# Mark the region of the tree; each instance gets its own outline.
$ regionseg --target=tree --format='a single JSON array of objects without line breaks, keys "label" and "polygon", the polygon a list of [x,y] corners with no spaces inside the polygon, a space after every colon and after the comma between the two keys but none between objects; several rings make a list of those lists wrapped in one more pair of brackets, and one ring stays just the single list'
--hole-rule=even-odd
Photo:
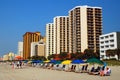
[{"label": "tree", "polygon": [[113,49],[109,49],[107,50],[106,51],[106,56],[108,56],[110,60],[110,55],[111,56],[115,56],[116,55],[116,51]]},{"label": "tree", "polygon": [[59,54],[59,58],[63,59],[61,60],[65,60],[69,57],[68,56],[67,52],[63,52]]},{"label": "tree", "polygon": [[84,52],[84,54],[87,59],[93,57],[95,57],[94,52],[94,50],[90,49],[85,49]]},{"label": "tree", "polygon": [[47,59],[43,56],[32,56],[32,58],[31,56],[32,60],[45,60]]},{"label": "tree", "polygon": [[54,59],[55,58],[55,54],[52,54],[48,56],[48,60]]},{"label": "tree", "polygon": [[72,59],[76,59],[76,54],[72,53],[70,55],[71,60]]},{"label": "tree", "polygon": [[100,50],[97,48],[96,52],[94,53],[96,57],[100,59]]},{"label": "tree", "polygon": [[118,57],[118,61],[120,58],[120,48],[116,48],[118,49],[115,49],[115,52]]}]

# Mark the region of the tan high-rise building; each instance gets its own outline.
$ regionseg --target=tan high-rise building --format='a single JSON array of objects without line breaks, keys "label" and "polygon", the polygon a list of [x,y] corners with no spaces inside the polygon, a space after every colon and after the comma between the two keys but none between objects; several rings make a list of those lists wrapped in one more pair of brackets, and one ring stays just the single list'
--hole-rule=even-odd
[{"label": "tan high-rise building", "polygon": [[69,22],[69,17],[67,16],[56,16],[58,17],[54,17],[54,26],[55,34],[55,38],[54,38],[56,42],[55,45],[56,45],[55,50],[56,48],[56,54],[60,54],[62,52],[68,52],[69,51],[68,48],[69,50],[68,45],[69,43],[68,38],[68,32],[69,28],[68,30]]},{"label": "tan high-rise building", "polygon": [[23,57],[24,59],[28,59],[29,56],[30,58],[30,52],[31,54],[30,50],[31,52],[31,42],[37,42],[41,39],[41,35],[40,32],[26,32],[23,36]]},{"label": "tan high-rise building", "polygon": [[102,33],[102,9],[101,7],[97,7],[83,6],[76,6],[76,7],[70,10],[69,13],[69,53],[83,52],[86,49],[91,49],[95,51],[98,49],[99,49],[99,37]]}]

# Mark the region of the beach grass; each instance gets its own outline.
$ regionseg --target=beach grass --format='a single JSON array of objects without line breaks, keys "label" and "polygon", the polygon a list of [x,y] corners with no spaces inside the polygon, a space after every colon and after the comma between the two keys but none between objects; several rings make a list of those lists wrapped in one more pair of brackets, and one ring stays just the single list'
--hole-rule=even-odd
[{"label": "beach grass", "polygon": [[120,66],[120,61],[116,60],[104,60],[104,62],[106,62],[108,66]]}]

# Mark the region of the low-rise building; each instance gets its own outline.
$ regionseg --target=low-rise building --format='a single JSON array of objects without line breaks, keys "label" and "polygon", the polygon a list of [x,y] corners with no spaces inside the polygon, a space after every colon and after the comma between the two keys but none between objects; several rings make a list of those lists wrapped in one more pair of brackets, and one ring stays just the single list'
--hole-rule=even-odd
[{"label": "low-rise building", "polygon": [[[105,34],[100,36],[100,58],[103,59],[108,59],[110,58],[106,56],[106,50],[113,49],[111,50],[120,48],[120,32],[113,32],[111,33]],[[116,54],[115,56],[111,56],[111,58],[115,58],[118,59],[118,57]]]}]

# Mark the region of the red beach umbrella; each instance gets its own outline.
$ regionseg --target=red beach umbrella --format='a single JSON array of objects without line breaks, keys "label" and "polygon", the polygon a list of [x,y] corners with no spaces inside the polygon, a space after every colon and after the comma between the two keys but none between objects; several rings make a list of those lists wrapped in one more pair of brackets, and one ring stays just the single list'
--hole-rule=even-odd
[{"label": "red beach umbrella", "polygon": [[24,59],[20,56],[16,56],[15,59],[20,60]]}]

